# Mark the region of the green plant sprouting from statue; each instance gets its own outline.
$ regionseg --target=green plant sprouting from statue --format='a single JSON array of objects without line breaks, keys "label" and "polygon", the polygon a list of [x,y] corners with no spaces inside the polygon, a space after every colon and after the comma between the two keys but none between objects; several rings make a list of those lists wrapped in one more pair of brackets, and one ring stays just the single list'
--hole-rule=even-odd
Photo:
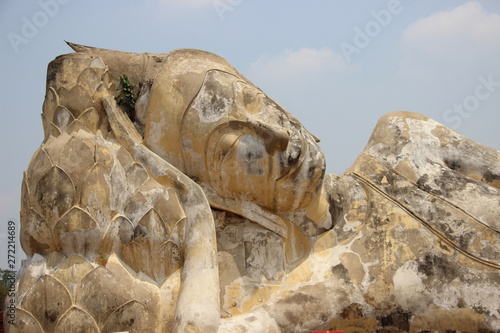
[{"label": "green plant sprouting from statue", "polygon": [[133,88],[127,76],[125,74],[119,77],[120,83],[120,89],[117,90],[118,94],[115,98],[118,105],[122,106],[122,107],[132,121],[134,121],[135,115],[135,108],[136,98],[133,92]]}]

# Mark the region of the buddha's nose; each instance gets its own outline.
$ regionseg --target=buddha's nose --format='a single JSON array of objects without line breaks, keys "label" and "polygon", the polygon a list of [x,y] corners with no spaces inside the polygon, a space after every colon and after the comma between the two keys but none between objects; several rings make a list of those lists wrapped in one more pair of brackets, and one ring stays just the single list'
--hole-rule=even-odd
[{"label": "buddha's nose", "polygon": [[260,122],[249,122],[258,136],[263,140],[266,150],[268,154],[273,155],[277,151],[283,151],[287,149],[290,139],[290,137],[288,133],[285,129],[274,126],[273,125]]}]

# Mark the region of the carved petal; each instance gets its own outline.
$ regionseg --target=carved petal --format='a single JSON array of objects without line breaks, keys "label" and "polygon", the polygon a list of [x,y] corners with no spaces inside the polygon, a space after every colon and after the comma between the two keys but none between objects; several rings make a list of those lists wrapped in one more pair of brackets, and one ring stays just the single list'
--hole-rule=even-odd
[{"label": "carved petal", "polygon": [[97,163],[104,167],[105,169],[106,174],[110,174],[113,165],[114,159],[112,154],[110,150],[105,147],[97,145],[96,148],[95,156],[96,162]]},{"label": "carved petal", "polygon": [[101,83],[101,79],[94,69],[93,70],[90,66],[81,72],[78,78],[77,83],[87,90],[88,91],[91,96],[100,84]]},{"label": "carved petal", "polygon": [[124,169],[125,168],[126,168],[134,163],[134,161],[130,153],[122,146],[119,150],[117,154],[117,157]]},{"label": "carved petal", "polygon": [[[45,114],[42,114],[41,117],[43,130],[44,132],[44,138],[43,142],[46,142],[49,138],[51,135],[54,136],[54,134],[52,133],[51,132],[50,126],[52,125],[53,127],[52,123],[47,120]],[[56,135],[55,135],[56,138],[58,136]]]},{"label": "carved petal", "polygon": [[62,254],[58,252],[54,251],[55,252],[51,252],[45,259],[47,269],[51,270],[62,264],[67,258],[67,257]]},{"label": "carved petal", "polygon": [[120,251],[120,259],[130,267],[136,272],[142,272],[152,278],[154,278],[153,271],[151,263],[151,253],[147,245],[147,241],[139,239],[140,240],[135,239],[129,244],[122,244]]},{"label": "carved petal", "polygon": [[93,333],[99,333],[100,331],[96,323],[92,317],[86,312],[76,307],[72,307],[59,321],[54,331],[56,333],[78,332]]},{"label": "carved petal", "polygon": [[120,331],[141,332],[154,332],[155,328],[155,317],[153,313],[150,313],[146,307],[137,301],[132,301],[115,310],[108,320],[103,328],[103,332],[116,332]]},{"label": "carved petal", "polygon": [[68,127],[66,131],[69,135],[70,134],[74,132],[78,132],[81,130],[85,131],[90,133],[89,129],[82,123],[77,119],[78,120],[73,121]]},{"label": "carved petal", "polygon": [[111,215],[110,204],[110,191],[107,178],[106,177],[106,172],[100,164],[96,164],[89,173],[85,181],[84,180],[81,196],[81,207],[86,210],[95,218],[99,225],[101,230],[105,230],[108,226]]},{"label": "carved petal", "polygon": [[120,164],[116,163],[112,169],[110,175],[111,183],[110,181],[111,199],[111,210],[121,211],[123,208],[129,196],[129,192],[127,186],[125,170],[123,168]]},{"label": "carved petal", "polygon": [[[21,230],[24,230],[26,227],[30,213],[31,202],[30,201],[30,194],[27,183],[27,179],[26,172],[24,172],[23,175],[21,193],[21,205],[20,216]],[[23,244],[23,237],[21,237],[21,244],[23,248],[28,244]],[[22,236],[22,231],[21,234]]]},{"label": "carved petal", "polygon": [[75,189],[73,183],[68,175],[61,169],[55,166],[54,165],[38,182],[34,194],[34,199],[32,203],[36,210],[41,213],[41,214],[49,224],[52,227],[63,214],[73,205],[75,198]]},{"label": "carved petal", "polygon": [[156,281],[160,284],[166,279],[173,273],[182,266],[183,261],[183,257],[180,249],[177,245],[170,241],[168,241],[159,246],[158,249],[153,253],[152,257],[155,258],[155,262],[153,266],[153,273]]},{"label": "carved petal", "polygon": [[71,298],[67,289],[57,280],[53,276],[45,275],[38,280],[33,288],[26,297],[22,307],[32,314],[42,326],[45,332],[53,332],[58,319],[71,307]]},{"label": "carved petal", "polygon": [[146,229],[146,236],[150,244],[150,248],[151,254],[157,246],[169,239],[169,230],[165,226],[163,220],[160,216],[155,209],[151,209],[143,216],[139,222],[138,227],[142,226],[144,231]]},{"label": "carved petal", "polygon": [[126,218],[122,216],[117,216],[110,224],[105,236],[101,242],[99,251],[99,255],[104,258],[108,258],[110,254],[120,247],[122,243],[123,244],[128,245],[132,241],[134,230],[132,223]]},{"label": "carved petal", "polygon": [[29,165],[27,172],[27,181],[29,188],[30,193],[34,193],[36,186],[40,178],[48,172],[52,166],[52,162],[47,152],[44,148],[45,145],[42,145],[35,153],[32,158]]},{"label": "carved petal", "polygon": [[84,258],[77,255],[73,255],[64,261],[64,262],[56,271],[54,275],[57,279],[64,283],[70,292],[73,297],[76,295],[76,286],[84,276],[90,272],[94,269],[92,265]]},{"label": "carved petal", "polygon": [[40,267],[44,264],[39,262],[34,264],[29,265],[26,269],[21,275],[19,279],[18,287],[16,291],[18,295],[18,303],[22,304],[23,301],[28,292],[32,289],[36,282],[42,275],[42,270],[41,272]]},{"label": "carved petal", "polygon": [[56,110],[55,111],[53,123],[55,125],[60,129],[61,132],[66,131],[67,127],[74,121],[74,117],[73,116],[67,108],[63,106],[58,106]]},{"label": "carved petal", "polygon": [[83,278],[77,292],[76,303],[94,317],[100,327],[104,324],[113,311],[132,299],[128,287],[119,283],[112,272],[101,266],[99,266]]},{"label": "carved petal", "polygon": [[48,135],[53,137],[55,138],[59,137],[62,133],[62,131],[57,126],[52,123],[51,122],[48,126]]},{"label": "carved petal", "polygon": [[37,253],[43,255],[47,255],[53,251],[57,250],[52,231],[52,229],[44,219],[35,211],[31,209],[21,234],[21,240],[24,250],[29,257]]},{"label": "carved petal", "polygon": [[134,163],[134,164],[130,166],[125,169],[126,173],[127,180],[130,188],[132,192],[133,191],[142,185],[149,177],[149,176],[145,168],[141,165],[137,163]]},{"label": "carved petal", "polygon": [[22,303],[31,290],[35,286],[37,281],[48,271],[52,271],[54,267],[63,263],[66,259],[66,257],[59,253],[54,251],[46,257],[38,256],[33,257],[26,269],[23,272],[20,277],[17,291],[18,301]]},{"label": "carved petal", "polygon": [[139,221],[146,213],[151,207],[147,200],[141,192],[136,192],[130,199],[124,208],[124,212],[128,219],[130,219],[134,225],[138,225]]},{"label": "carved petal", "polygon": [[84,111],[78,119],[80,123],[84,125],[91,133],[95,133],[99,127],[100,119],[99,115],[96,110],[96,109],[92,107]]},{"label": "carved petal", "polygon": [[104,63],[102,58],[101,57],[97,57],[92,59],[89,65],[89,67],[93,68],[96,70],[101,70],[106,68],[106,66]]},{"label": "carved petal", "polygon": [[67,256],[74,254],[78,254],[90,259],[93,259],[97,253],[100,241],[100,231],[98,226],[94,219],[89,214],[78,207],[74,207],[65,215],[59,220],[54,229],[54,234],[63,254]]},{"label": "carved petal", "polygon": [[[65,104],[61,103],[61,97],[64,96],[68,95],[69,89],[63,86],[59,86],[56,91],[58,96],[59,96],[59,101],[58,105],[63,105]],[[52,120],[52,119],[53,118],[49,119]]]},{"label": "carved petal", "polygon": [[[164,242],[168,239],[168,234],[161,218],[155,210],[151,209],[143,216],[134,230],[133,239],[129,244],[121,243],[120,258],[137,272],[142,272],[155,280],[154,266],[157,264],[157,258],[153,256],[153,252]],[[163,273],[166,270],[162,267],[157,271],[162,273],[157,274],[161,280],[165,277]]]},{"label": "carved petal", "polygon": [[86,177],[87,173],[91,170],[94,164],[94,151],[83,141],[79,137],[72,136],[61,151],[59,158],[60,158],[59,166],[69,174],[74,183],[77,188],[81,188],[81,186]]},{"label": "carved petal", "polygon": [[110,95],[110,92],[107,87],[107,84],[103,83],[101,83],[93,95],[94,105],[98,114],[100,115],[101,119],[105,119],[106,118],[106,114],[102,100]]},{"label": "carved petal", "polygon": [[28,312],[18,308],[16,311],[16,329],[10,330],[11,325],[7,324],[8,317],[5,322],[5,326],[8,332],[12,331],[18,333],[44,333],[44,332],[39,322]]},{"label": "carved petal", "polygon": [[177,222],[181,220],[186,218],[185,212],[178,198],[177,194],[173,191],[167,189],[167,195],[160,196],[154,205],[155,209],[162,218],[168,230],[169,234],[171,233],[173,228]]},{"label": "carved petal", "polygon": [[58,95],[55,90],[51,87],[49,87],[46,92],[45,101],[44,99],[43,108],[43,115],[45,115],[45,117],[48,123],[52,122],[55,110],[59,104],[59,99]]},{"label": "carved petal", "polygon": [[109,71],[107,69],[103,74],[101,78],[102,82],[105,84],[108,89],[110,89],[113,84],[113,82]]},{"label": "carved petal", "polygon": [[78,118],[82,112],[89,108],[94,106],[93,100],[88,92],[85,88],[78,84],[77,84],[66,93],[64,94],[59,94],[60,100],[60,104],[64,106],[73,114],[74,118]]},{"label": "carved petal", "polygon": [[41,146],[46,153],[51,162],[51,166],[58,165],[60,152],[62,148],[67,142],[71,137],[67,133],[63,132],[59,137],[49,137],[47,141]]},{"label": "carved petal", "polygon": [[69,311],[65,313],[63,317],[59,321],[54,331],[56,333],[78,332],[93,333],[100,333],[99,327],[93,318],[86,312],[76,307],[72,307]]}]

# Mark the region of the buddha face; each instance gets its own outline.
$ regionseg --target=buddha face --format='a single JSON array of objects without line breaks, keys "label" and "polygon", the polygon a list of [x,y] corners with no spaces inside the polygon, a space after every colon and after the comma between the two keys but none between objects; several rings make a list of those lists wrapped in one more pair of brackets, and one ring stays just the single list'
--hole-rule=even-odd
[{"label": "buddha face", "polygon": [[220,57],[199,51],[181,50],[171,54],[166,65],[156,78],[150,92],[145,129],[145,143],[154,151],[189,176],[210,187],[221,197],[243,202],[250,201],[270,211],[285,212],[305,207],[319,196],[325,169],[324,157],[315,139],[295,118],[246,79]]},{"label": "buddha face", "polygon": [[[181,136],[185,150],[186,165],[193,175],[210,185],[220,196],[249,200],[258,204],[264,208],[274,211],[289,211],[304,207],[319,194],[325,167],[324,157],[313,136],[290,114],[256,87],[244,79],[232,74],[217,70],[212,70],[207,73],[200,90],[189,106],[182,123]],[[200,160],[204,160],[206,172],[200,172]]]}]

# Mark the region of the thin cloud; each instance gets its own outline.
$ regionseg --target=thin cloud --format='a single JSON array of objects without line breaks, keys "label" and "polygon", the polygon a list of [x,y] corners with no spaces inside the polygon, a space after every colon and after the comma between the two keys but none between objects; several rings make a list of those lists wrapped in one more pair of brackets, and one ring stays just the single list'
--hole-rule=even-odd
[{"label": "thin cloud", "polygon": [[471,1],[466,3],[451,10],[435,13],[414,23],[405,30],[402,37],[402,42],[403,46],[409,49],[417,49],[437,56],[448,55],[450,51],[455,51],[459,48],[468,53],[472,52],[477,53],[490,50],[497,48],[500,43],[500,15],[486,12],[479,2],[475,1]]},{"label": "thin cloud", "polygon": [[[465,66],[473,63],[484,62],[485,58],[497,57],[500,50],[500,15],[493,13],[489,13],[476,1],[471,1],[448,11],[438,12],[417,21],[408,27],[402,34],[401,44],[406,54],[404,65],[408,67],[423,68],[436,65],[445,66]],[[431,71],[436,68],[427,68]]]},{"label": "thin cloud", "polygon": [[264,76],[276,79],[285,79],[300,76],[309,73],[314,74],[327,71],[343,71],[348,69],[349,67],[344,58],[340,53],[328,48],[317,49],[309,48],[302,48],[296,51],[288,49],[276,55],[264,55],[250,65],[250,71],[253,75],[260,76]]}]

